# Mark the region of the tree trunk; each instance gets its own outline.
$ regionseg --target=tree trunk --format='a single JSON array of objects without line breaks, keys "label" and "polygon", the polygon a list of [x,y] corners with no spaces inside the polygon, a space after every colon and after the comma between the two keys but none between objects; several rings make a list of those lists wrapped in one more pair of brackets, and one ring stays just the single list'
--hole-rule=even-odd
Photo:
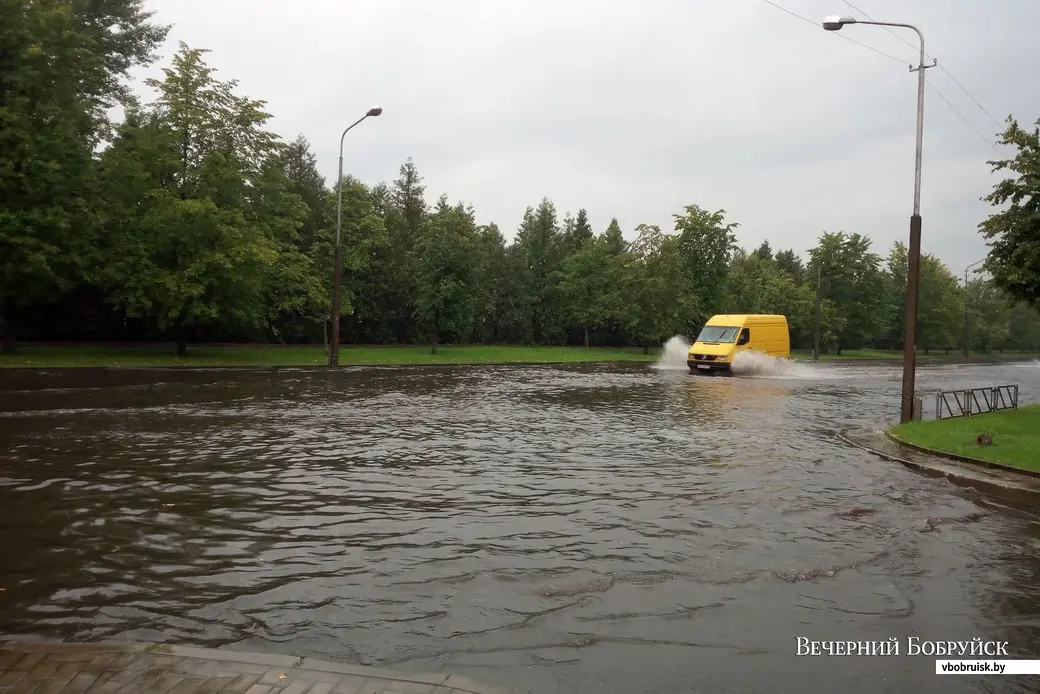
[{"label": "tree trunk", "polygon": [[186,331],[182,319],[178,319],[178,320],[174,327],[176,343],[176,356],[184,356],[187,351]]},{"label": "tree trunk", "polygon": [[644,355],[648,355],[649,351],[649,345],[648,341],[644,340],[643,343]]},{"label": "tree trunk", "polygon": [[431,354],[436,354],[438,345],[439,324],[439,320],[435,318],[434,323],[432,330],[431,339],[432,346],[431,347]]},{"label": "tree trunk", "polygon": [[15,337],[15,319],[14,315],[15,309],[13,296],[4,297],[1,307],[4,330],[3,345],[3,354],[14,354],[16,350]]},{"label": "tree trunk", "polygon": [[588,326],[584,327],[584,341],[585,349],[588,350],[589,346],[589,341]]}]

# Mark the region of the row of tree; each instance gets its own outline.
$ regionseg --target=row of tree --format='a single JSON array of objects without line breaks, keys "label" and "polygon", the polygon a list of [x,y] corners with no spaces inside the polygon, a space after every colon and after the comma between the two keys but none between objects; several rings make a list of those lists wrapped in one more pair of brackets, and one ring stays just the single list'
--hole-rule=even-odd
[{"label": "row of tree", "polygon": [[[410,159],[392,184],[369,186],[350,176],[328,187],[303,136],[287,144],[268,128],[264,104],[236,93],[236,82],[218,80],[200,51],[182,45],[162,79],[148,81],[158,98],[142,104],[120,82],[132,66],[146,63],[166,34],[137,1],[0,0],[0,217],[0,313],[7,350],[20,340],[176,341],[181,352],[189,341],[323,342],[328,336],[338,184],[343,198],[342,341],[363,343],[460,342],[558,344],[654,344],[676,334],[693,335],[710,315],[723,312],[777,312],[789,316],[795,348],[813,344],[816,290],[821,291],[821,344],[826,350],[902,346],[907,251],[899,243],[882,258],[861,234],[823,233],[805,262],[793,250],[740,249],[725,214],[690,205],[674,216],[674,230],[641,224],[630,243],[615,219],[598,235],[584,210],[562,215],[548,198],[528,208],[511,244],[495,224],[478,224],[472,207],[441,197],[430,205],[422,178]],[[998,163],[1019,173],[1019,179],[994,191],[992,202],[1012,206],[989,220],[982,231],[996,239],[988,267],[994,278],[961,283],[937,257],[922,259],[919,347],[928,350],[959,348],[967,336],[972,349],[1040,350],[1037,278],[1040,274],[1036,223],[1025,188],[1037,186],[1037,138],[1011,122],[1005,137],[1019,145],[1019,159]],[[124,105],[126,118],[116,126],[107,120],[110,105]]]}]

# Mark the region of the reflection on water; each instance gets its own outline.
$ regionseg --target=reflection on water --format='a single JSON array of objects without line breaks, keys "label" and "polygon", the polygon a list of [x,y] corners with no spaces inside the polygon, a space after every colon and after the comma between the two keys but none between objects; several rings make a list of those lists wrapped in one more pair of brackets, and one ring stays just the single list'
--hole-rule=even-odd
[{"label": "reflection on water", "polygon": [[[932,658],[798,658],[796,639],[1006,639],[1013,658],[1037,657],[1038,527],[1035,509],[1015,508],[844,447],[832,435],[848,425],[880,425],[898,412],[899,367],[813,365],[819,376],[706,378],[634,365],[517,368],[165,371],[0,372],[0,633],[53,638],[154,640],[279,652],[416,669],[448,667],[490,682],[540,692],[775,692],[783,681],[799,692],[1036,691],[1036,678],[939,678]],[[921,368],[919,389],[1003,382],[1021,383],[1023,402],[1040,400],[1040,371],[1008,366]]]}]

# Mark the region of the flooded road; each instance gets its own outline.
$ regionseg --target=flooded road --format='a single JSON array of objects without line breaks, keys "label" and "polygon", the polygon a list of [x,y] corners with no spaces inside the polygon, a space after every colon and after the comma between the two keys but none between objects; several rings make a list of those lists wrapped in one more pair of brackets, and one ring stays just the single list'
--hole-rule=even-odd
[{"label": "flooded road", "polygon": [[[308,370],[164,370],[0,371],[0,634],[55,639],[134,639],[291,654],[424,671],[443,667],[492,684],[549,694],[721,692],[1026,692],[1040,689],[1040,677],[936,676],[934,657],[904,655],[909,635],[925,640],[1007,640],[1009,658],[1040,658],[1040,523],[1036,508],[980,494],[849,448],[834,437],[845,427],[885,425],[898,415],[899,365],[792,365],[777,374],[710,379],[644,365]],[[1023,403],[1040,401],[1040,367],[1027,365],[919,367],[919,394],[945,388],[1019,383]],[[900,657],[796,657],[798,640],[899,640]]]}]

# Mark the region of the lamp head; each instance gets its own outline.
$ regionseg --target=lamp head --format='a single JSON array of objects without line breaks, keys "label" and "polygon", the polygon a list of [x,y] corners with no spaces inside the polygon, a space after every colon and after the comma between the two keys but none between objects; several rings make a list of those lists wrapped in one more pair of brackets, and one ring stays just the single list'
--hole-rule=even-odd
[{"label": "lamp head", "polygon": [[372,107],[374,108],[369,109],[366,115],[372,117],[381,115],[383,109],[378,106]]},{"label": "lamp head", "polygon": [[825,30],[832,31],[838,31],[847,24],[853,24],[857,21],[854,17],[846,16],[831,15],[826,17],[822,25]]}]

